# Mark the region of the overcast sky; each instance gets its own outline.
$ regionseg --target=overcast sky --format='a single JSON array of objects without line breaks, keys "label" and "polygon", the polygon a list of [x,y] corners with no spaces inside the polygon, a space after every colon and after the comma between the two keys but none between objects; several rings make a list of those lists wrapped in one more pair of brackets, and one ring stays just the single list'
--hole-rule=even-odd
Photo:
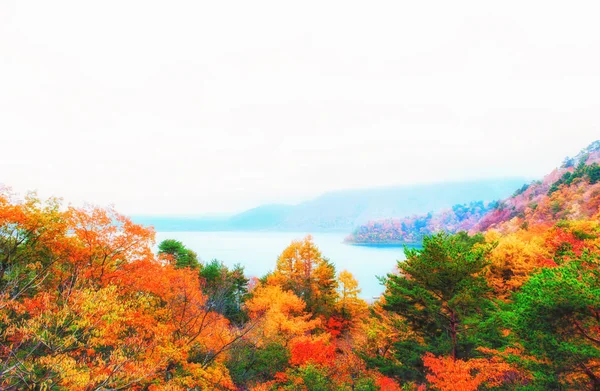
[{"label": "overcast sky", "polygon": [[127,214],[196,214],[237,211],[264,202],[297,202],[328,190],[476,178],[512,176],[540,177],[600,136],[600,9],[592,2],[384,1],[161,1],[1,0],[0,9],[0,182],[21,193],[37,188],[41,195],[57,195],[72,203],[112,204]]}]

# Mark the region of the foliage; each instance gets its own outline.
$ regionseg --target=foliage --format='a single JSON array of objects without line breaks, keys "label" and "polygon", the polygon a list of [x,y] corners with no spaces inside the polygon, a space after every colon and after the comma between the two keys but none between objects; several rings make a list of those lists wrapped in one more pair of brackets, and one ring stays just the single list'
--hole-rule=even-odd
[{"label": "foliage", "polygon": [[528,351],[538,358],[536,368],[544,374],[554,374],[554,377],[538,376],[548,387],[555,387],[557,383],[567,384],[569,388],[586,389],[597,389],[600,385],[600,277],[598,255],[583,254],[581,258],[556,268],[544,268],[541,272],[530,279],[515,296],[510,311],[506,315],[512,328]]},{"label": "foliage", "polygon": [[[440,350],[449,345],[451,354],[455,357],[467,355],[469,353],[459,340],[465,328],[462,324],[463,319],[480,314],[489,291],[484,275],[487,264],[486,256],[489,251],[488,247],[481,244],[484,238],[459,235],[450,236],[444,232],[424,239],[423,249],[405,249],[406,261],[398,263],[399,275],[388,275],[386,298],[386,308],[403,315],[410,324],[419,328],[425,338],[434,338]],[[438,340],[437,336],[441,331],[450,337],[450,341]]]},{"label": "foliage", "polygon": [[0,194],[0,246],[1,250],[0,309],[0,386],[9,389],[54,389],[85,390],[106,388],[113,389],[151,386],[155,389],[177,389],[193,387],[228,389],[233,386],[223,362],[226,350],[234,345],[237,331],[230,328],[223,316],[207,309],[197,273],[189,268],[179,268],[156,261],[150,249],[154,232],[137,225],[111,210],[88,208],[64,208],[54,199],[45,204],[32,195],[23,201],[13,199],[7,194]]},{"label": "foliage", "polygon": [[274,285],[264,285],[258,287],[253,291],[252,296],[246,303],[246,307],[249,313],[250,318],[256,325],[253,331],[257,336],[257,342],[259,346],[268,342],[277,342],[287,344],[292,338],[304,335],[314,329],[320,324],[320,320],[311,320],[311,314],[305,311],[306,305],[300,298],[290,291],[284,291],[280,286]]},{"label": "foliage", "polygon": [[467,360],[456,359],[451,357],[436,357],[428,352],[423,359],[425,366],[428,370],[427,379],[434,390],[445,391],[476,391],[485,387],[486,389],[498,387],[506,383],[510,383],[523,384],[527,382],[527,378],[522,374],[518,368],[506,362],[504,358],[497,356]]},{"label": "foliage", "polygon": [[[449,354],[455,359],[459,357],[469,357],[472,353],[474,346],[473,334],[478,324],[482,322],[490,306],[489,299],[490,290],[485,279],[485,273],[488,263],[486,257],[490,250],[490,246],[483,244],[483,236],[470,237],[464,233],[451,236],[443,232],[424,239],[422,249],[405,249],[406,261],[398,263],[399,275],[388,275],[384,308],[402,315],[430,351],[440,354]],[[403,357],[400,361],[409,362],[412,367],[418,369],[420,360],[414,356],[408,361],[406,355],[421,350],[413,343],[408,345],[406,340],[395,347]],[[413,373],[414,378],[420,379],[422,375]]]},{"label": "foliage", "polygon": [[239,325],[247,321],[247,315],[242,306],[245,299],[248,293],[248,285],[249,281],[244,274],[244,268],[239,264],[234,266],[231,270],[225,265],[217,260],[213,260],[200,268],[200,276],[203,282],[202,291],[207,295],[207,306],[212,310],[222,314],[231,321]]},{"label": "foliage", "polygon": [[356,320],[366,313],[367,308],[367,304],[358,296],[361,291],[359,287],[358,282],[351,273],[346,270],[339,272],[338,279],[339,282],[337,308],[342,319],[349,320]]},{"label": "foliage", "polygon": [[521,228],[542,224],[552,225],[561,220],[587,219],[593,217],[598,211],[600,204],[600,156],[599,143],[595,142],[568,163],[550,173],[540,181],[532,182],[528,188],[523,191],[518,191],[511,197],[501,202],[499,207],[491,210],[476,223],[469,231],[474,232],[483,232],[490,229],[494,229],[504,232],[514,232]]},{"label": "foliage", "polygon": [[336,290],[338,285],[334,265],[321,255],[320,251],[315,245],[310,234],[301,241],[294,241],[282,252],[277,261],[275,272],[269,279],[270,284],[278,285],[293,292],[306,303],[307,309],[315,315],[328,315],[337,299],[337,294]]},{"label": "foliage", "polygon": [[227,363],[228,368],[232,378],[236,384],[257,384],[267,382],[273,379],[278,372],[283,372],[288,366],[290,355],[289,349],[281,343],[271,342],[263,346],[257,346],[247,341],[237,349],[233,350]]},{"label": "foliage", "polygon": [[346,238],[347,243],[390,243],[417,244],[421,243],[424,237],[439,232],[456,233],[460,231],[470,230],[484,215],[495,208],[496,203],[485,203],[480,201],[462,205],[455,205],[450,209],[441,211],[437,213],[429,213],[425,215],[408,217],[400,219],[396,218],[372,221],[358,227],[351,235]]},{"label": "foliage", "polygon": [[559,187],[563,185],[570,186],[573,182],[577,180],[584,179],[588,181],[592,185],[600,181],[600,167],[597,163],[593,163],[590,165],[586,165],[582,161],[575,169],[574,171],[566,171],[558,181],[554,182],[548,191],[548,195],[550,195],[559,189]]},{"label": "foliage", "polygon": [[523,186],[515,191],[512,196],[515,197],[523,193],[529,188],[531,184],[524,184]]},{"label": "foliage", "polygon": [[335,354],[334,346],[328,343],[322,338],[313,338],[301,337],[293,340],[290,344],[290,350],[291,356],[290,363],[293,365],[304,365],[310,363],[325,366],[330,364],[333,362]]},{"label": "foliage", "polygon": [[158,254],[164,256],[169,262],[173,262],[175,266],[179,268],[188,267],[195,269],[199,268],[200,264],[197,258],[197,254],[184,246],[182,242],[172,239],[165,239],[158,245]]}]

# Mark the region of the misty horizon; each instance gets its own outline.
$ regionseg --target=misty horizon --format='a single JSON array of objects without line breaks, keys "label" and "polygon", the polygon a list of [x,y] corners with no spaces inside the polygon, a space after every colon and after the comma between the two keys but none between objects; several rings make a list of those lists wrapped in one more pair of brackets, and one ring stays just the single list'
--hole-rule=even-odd
[{"label": "misty horizon", "polygon": [[586,5],[560,6],[505,2],[500,6],[470,1],[433,4],[385,2],[377,4],[304,2],[299,6],[272,1],[220,3],[185,1],[174,4],[107,1],[97,5],[71,0],[49,1],[4,1],[0,15],[0,127],[3,131],[0,182],[21,194],[36,189],[42,197],[59,196],[74,204],[111,205],[124,214],[198,214],[232,212],[275,202],[296,203],[330,191],[419,183],[521,176],[537,179],[599,137],[600,27]]},{"label": "misty horizon", "polygon": [[[269,202],[259,203],[252,206],[235,210],[216,212],[210,212],[193,214],[189,213],[173,214],[165,214],[137,213],[132,215],[139,217],[163,217],[186,218],[228,218],[240,213],[266,206],[286,206],[293,207],[308,202],[314,201],[324,196],[357,193],[375,191],[382,191],[403,188],[409,189],[413,188],[426,187],[432,185],[457,184],[484,182],[509,181],[513,180],[521,183],[524,185],[541,178],[517,176],[513,177],[507,176],[508,177],[486,178],[471,178],[463,180],[438,181],[434,182],[422,182],[402,184],[393,184],[370,187],[337,189],[301,198],[295,201],[283,202]],[[495,201],[493,200],[483,200],[486,201]]]}]

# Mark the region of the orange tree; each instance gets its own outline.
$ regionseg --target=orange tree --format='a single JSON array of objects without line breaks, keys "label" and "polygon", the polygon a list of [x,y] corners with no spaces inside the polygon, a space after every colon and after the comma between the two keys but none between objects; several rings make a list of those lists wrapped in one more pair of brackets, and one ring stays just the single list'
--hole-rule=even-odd
[{"label": "orange tree", "polygon": [[63,208],[56,199],[45,203],[31,196],[21,201],[4,192],[0,196],[0,387],[8,389],[88,390],[99,389],[187,389],[195,387],[227,389],[233,386],[223,362],[227,352],[245,331],[231,328],[225,318],[207,308],[197,273],[188,268],[178,269],[155,260],[150,247],[153,241],[153,232],[110,210],[91,208]]}]

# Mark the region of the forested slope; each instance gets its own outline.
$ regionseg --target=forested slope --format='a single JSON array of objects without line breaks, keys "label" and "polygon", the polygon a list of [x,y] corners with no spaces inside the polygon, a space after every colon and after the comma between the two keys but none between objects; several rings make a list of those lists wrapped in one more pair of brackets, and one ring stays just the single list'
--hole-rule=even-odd
[{"label": "forested slope", "polygon": [[481,218],[497,206],[498,202],[491,202],[485,203],[480,201],[467,204],[454,206],[436,213],[431,213],[403,218],[393,218],[371,221],[356,228],[352,234],[346,237],[345,242],[357,244],[420,244],[425,236],[441,231],[453,233],[470,229],[479,222]]},{"label": "forested slope", "polygon": [[382,243],[415,244],[421,242],[424,236],[441,231],[453,233],[463,230],[474,232],[482,232],[489,228],[509,230],[521,224],[538,223],[551,223],[564,219],[573,219],[590,217],[595,213],[600,202],[599,194],[600,188],[600,141],[596,141],[572,158],[566,158],[562,165],[538,181],[534,181],[519,188],[509,197],[497,202],[475,202],[421,215],[415,215],[408,217],[373,220],[356,228],[347,238],[346,242],[359,244]]},{"label": "forested slope", "polygon": [[590,217],[595,214],[600,203],[600,141],[596,141],[582,151],[575,158],[567,158],[562,165],[539,181],[535,181],[519,190],[515,195],[501,202],[472,228],[473,231],[484,231],[489,228],[495,228],[505,230],[510,230],[521,224],[538,223],[551,223],[565,219],[578,219]]}]

